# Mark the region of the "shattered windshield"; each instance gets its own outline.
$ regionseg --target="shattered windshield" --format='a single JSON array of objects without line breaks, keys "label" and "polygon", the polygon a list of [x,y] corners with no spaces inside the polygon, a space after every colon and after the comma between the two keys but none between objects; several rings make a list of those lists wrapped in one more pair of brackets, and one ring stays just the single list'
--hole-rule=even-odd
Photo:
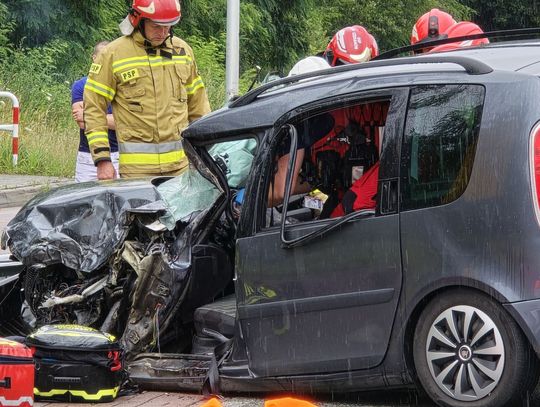
[{"label": "shattered windshield", "polygon": [[[176,222],[188,216],[192,213],[213,205],[220,193],[218,187],[204,177],[197,169],[190,167],[186,172],[158,186],[158,190],[167,207],[167,213],[159,219],[169,230],[173,229]],[[250,170],[257,144],[255,139],[246,139],[242,140],[231,141],[214,144],[207,150],[225,175],[230,188],[239,189],[244,188]]]},{"label": "shattered windshield", "polygon": [[195,212],[200,211],[213,205],[221,192],[218,187],[202,176],[200,172],[191,167],[182,174],[169,180],[158,186],[158,191],[165,204],[167,209],[165,214],[160,217],[160,221],[170,230],[174,229],[177,221],[187,218],[191,214]]}]

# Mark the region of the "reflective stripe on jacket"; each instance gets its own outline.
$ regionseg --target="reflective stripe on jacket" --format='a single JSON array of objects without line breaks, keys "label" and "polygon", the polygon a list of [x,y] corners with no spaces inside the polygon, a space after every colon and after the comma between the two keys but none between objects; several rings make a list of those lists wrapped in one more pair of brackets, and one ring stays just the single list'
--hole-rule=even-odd
[{"label": "reflective stripe on jacket", "polygon": [[102,51],[90,70],[84,93],[84,110],[86,133],[94,163],[111,158],[107,135],[106,108],[108,103],[112,103],[120,154],[120,176],[126,177],[149,176],[178,173],[187,163],[181,144],[181,133],[188,124],[209,112],[210,108],[203,82],[197,71],[192,49],[182,40],[176,37],[166,40],[164,48],[145,48],[145,40],[140,32],[136,31],[133,35],[122,37],[112,42]]}]

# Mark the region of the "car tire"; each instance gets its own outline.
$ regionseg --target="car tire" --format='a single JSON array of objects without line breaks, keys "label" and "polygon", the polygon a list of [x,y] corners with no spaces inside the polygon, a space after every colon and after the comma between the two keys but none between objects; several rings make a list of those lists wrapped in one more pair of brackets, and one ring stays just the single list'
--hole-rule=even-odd
[{"label": "car tire", "polygon": [[501,305],[486,295],[470,290],[453,290],[436,296],[423,310],[416,326],[413,343],[413,357],[417,378],[427,395],[440,406],[449,407],[499,407],[515,405],[533,388],[537,381],[539,363],[526,338],[515,322]]}]

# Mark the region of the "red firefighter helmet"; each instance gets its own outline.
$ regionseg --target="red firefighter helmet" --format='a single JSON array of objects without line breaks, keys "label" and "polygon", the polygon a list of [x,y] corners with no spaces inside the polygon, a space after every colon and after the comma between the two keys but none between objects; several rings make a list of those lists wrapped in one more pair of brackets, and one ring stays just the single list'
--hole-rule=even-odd
[{"label": "red firefighter helmet", "polygon": [[181,9],[179,0],[133,0],[131,11],[124,21],[120,25],[120,29],[124,35],[130,35],[134,28],[138,27],[142,19],[148,19],[159,25],[171,26],[176,24],[180,21],[181,15]]},{"label": "red firefighter helmet", "polygon": [[172,26],[179,22],[181,15],[181,9],[179,0],[133,0],[132,8],[133,12],[130,15],[130,20],[133,26],[137,27],[142,18],[147,18],[157,24]]},{"label": "red firefighter helmet", "polygon": [[331,66],[354,63],[366,62],[378,55],[378,46],[374,37],[362,26],[355,25],[355,26],[346,27],[338,31],[334,36],[328,45],[323,55],[327,60]]},{"label": "red firefighter helmet", "polygon": [[444,38],[442,35],[449,27],[456,23],[453,17],[449,14],[436,8],[434,8],[420,17],[413,27],[410,41],[412,46],[413,45],[420,42]]},{"label": "red firefighter helmet", "polygon": [[[458,37],[483,33],[483,30],[477,25],[474,23],[465,21],[463,22],[457,23],[452,26],[445,31],[445,35],[449,38],[456,38]],[[477,39],[467,40],[452,43],[444,44],[435,47],[429,52],[439,52],[446,51],[472,46],[478,46],[484,44],[489,44],[489,40],[486,38],[481,38]]]}]

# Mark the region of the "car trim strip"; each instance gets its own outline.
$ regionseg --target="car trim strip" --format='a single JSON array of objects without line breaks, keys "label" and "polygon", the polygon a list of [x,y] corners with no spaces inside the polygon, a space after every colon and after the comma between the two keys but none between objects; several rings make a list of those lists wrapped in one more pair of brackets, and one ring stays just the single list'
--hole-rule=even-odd
[{"label": "car trim strip", "polygon": [[261,304],[245,305],[238,305],[238,314],[241,319],[264,318],[282,315],[286,313],[294,314],[312,312],[316,312],[378,304],[389,302],[394,297],[395,291],[394,287],[382,289],[331,295],[280,301],[275,301]]}]

